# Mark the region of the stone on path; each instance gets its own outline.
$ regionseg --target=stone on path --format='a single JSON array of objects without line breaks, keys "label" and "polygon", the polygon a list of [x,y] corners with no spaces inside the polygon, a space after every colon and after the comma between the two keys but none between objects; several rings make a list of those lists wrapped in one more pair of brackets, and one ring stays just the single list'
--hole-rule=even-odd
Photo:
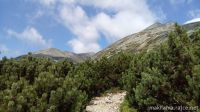
[{"label": "stone on path", "polygon": [[126,92],[120,92],[118,93],[109,93],[105,96],[100,97],[96,97],[91,100],[88,106],[86,106],[86,112],[119,112],[120,110],[120,106],[124,99],[126,95]]}]

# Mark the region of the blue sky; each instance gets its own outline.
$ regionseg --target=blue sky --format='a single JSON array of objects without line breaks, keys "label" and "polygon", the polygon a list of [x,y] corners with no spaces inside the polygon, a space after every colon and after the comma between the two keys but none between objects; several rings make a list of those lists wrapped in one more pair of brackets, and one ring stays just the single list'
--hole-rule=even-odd
[{"label": "blue sky", "polygon": [[119,39],[130,34],[137,32],[156,22],[178,22],[179,24],[183,24],[187,22],[191,22],[200,20],[200,0],[0,0],[0,50],[1,52],[0,56],[14,57],[31,52],[52,47],[60,49],[64,51],[69,51],[78,53],[87,52],[97,52]]}]

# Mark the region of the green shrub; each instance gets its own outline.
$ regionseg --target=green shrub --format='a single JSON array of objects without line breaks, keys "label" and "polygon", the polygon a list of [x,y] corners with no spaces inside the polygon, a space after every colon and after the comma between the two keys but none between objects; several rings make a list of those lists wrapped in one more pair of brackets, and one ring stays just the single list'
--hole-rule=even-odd
[{"label": "green shrub", "polygon": [[135,109],[131,108],[127,100],[124,100],[120,107],[120,112],[139,112]]}]

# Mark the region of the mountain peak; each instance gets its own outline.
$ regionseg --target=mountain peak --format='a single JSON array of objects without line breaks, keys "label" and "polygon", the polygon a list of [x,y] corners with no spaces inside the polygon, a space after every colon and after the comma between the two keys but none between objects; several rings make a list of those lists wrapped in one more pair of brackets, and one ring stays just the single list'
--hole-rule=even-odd
[{"label": "mountain peak", "polygon": [[165,25],[159,22],[156,22],[154,23],[145,29],[151,29],[159,27],[163,25]]},{"label": "mountain peak", "polygon": [[39,54],[52,55],[56,57],[61,56],[59,57],[64,57],[64,52],[61,51],[61,50],[54,48],[48,48],[48,49],[37,51],[32,53],[35,54]]},{"label": "mountain peak", "polygon": [[80,62],[85,60],[89,58],[95,54],[93,53],[83,53],[77,54],[72,52],[64,51],[59,50],[61,49],[53,48],[50,48],[42,50],[34,52],[33,51],[33,56],[36,57],[50,58],[54,60],[61,60],[66,58],[72,60],[74,62]]},{"label": "mountain peak", "polygon": [[45,49],[48,50],[60,50],[56,48],[47,48],[49,49]]}]

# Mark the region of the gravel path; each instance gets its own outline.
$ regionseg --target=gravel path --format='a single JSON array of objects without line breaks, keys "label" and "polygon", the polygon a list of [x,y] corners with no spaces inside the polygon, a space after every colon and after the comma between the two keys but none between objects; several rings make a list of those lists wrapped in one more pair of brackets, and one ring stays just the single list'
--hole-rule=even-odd
[{"label": "gravel path", "polygon": [[120,105],[123,101],[125,96],[126,96],[126,92],[121,92],[117,93],[109,93],[105,96],[100,97],[96,97],[91,100],[88,106],[86,106],[86,112],[119,112],[120,110]]}]

